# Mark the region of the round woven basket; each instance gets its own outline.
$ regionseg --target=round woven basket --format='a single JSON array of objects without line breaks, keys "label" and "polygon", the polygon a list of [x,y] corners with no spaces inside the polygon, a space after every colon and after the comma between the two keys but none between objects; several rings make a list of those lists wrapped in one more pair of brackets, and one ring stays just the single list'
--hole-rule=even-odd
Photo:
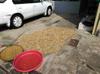
[{"label": "round woven basket", "polygon": [[8,46],[0,52],[0,59],[2,59],[4,61],[12,61],[15,57],[17,55],[24,51],[24,50],[21,46],[17,45],[10,45],[12,46]]}]

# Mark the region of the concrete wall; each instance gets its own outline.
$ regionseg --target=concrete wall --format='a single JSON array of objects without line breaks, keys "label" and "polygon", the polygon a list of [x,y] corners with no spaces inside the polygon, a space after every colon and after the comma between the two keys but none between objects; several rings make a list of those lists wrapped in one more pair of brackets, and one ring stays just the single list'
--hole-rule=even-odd
[{"label": "concrete wall", "polygon": [[80,1],[54,1],[55,8],[55,12],[58,13],[63,13],[61,14],[68,13],[79,13],[80,3]]}]

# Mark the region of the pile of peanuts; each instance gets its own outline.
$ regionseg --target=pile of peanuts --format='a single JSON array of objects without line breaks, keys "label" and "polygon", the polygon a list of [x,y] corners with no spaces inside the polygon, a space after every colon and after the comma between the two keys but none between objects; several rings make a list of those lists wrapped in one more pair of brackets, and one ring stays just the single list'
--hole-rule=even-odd
[{"label": "pile of peanuts", "polygon": [[73,29],[70,29],[66,27],[67,28],[61,27],[51,27],[44,29],[40,31],[36,31],[31,33],[32,34],[25,34],[20,37],[17,41],[16,43],[19,45],[21,45],[24,49],[25,50],[29,50],[34,49],[32,50],[36,49],[42,51],[43,51],[44,54],[57,53],[55,52],[59,51],[65,42],[65,40],[69,39],[74,33],[75,33]]}]

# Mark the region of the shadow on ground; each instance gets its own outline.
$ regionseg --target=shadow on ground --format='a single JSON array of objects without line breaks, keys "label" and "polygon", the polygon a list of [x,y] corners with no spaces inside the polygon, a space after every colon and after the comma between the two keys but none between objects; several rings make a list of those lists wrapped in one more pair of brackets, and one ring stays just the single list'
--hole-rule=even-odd
[{"label": "shadow on ground", "polygon": [[41,73],[36,71],[33,71],[29,72],[29,74],[43,74]]},{"label": "shadow on ground", "polygon": [[80,22],[80,18],[78,14],[66,13],[59,13],[55,12],[56,14],[62,17],[66,20],[67,20],[72,23],[76,25],[77,27],[79,22]]},{"label": "shadow on ground", "polygon": [[24,21],[24,24],[26,24],[33,21],[37,20],[43,17],[43,15],[38,15],[40,16],[36,16],[28,19]]},{"label": "shadow on ground", "polygon": [[[33,21],[40,19],[40,18],[44,16],[42,15],[38,15],[40,16],[36,16],[28,19],[24,21],[24,24],[26,24]],[[10,29],[5,25],[7,24],[3,24],[1,25],[0,26],[0,32]]]},{"label": "shadow on ground", "polygon": [[2,25],[0,25],[0,32],[3,31],[10,29],[4,24]]}]

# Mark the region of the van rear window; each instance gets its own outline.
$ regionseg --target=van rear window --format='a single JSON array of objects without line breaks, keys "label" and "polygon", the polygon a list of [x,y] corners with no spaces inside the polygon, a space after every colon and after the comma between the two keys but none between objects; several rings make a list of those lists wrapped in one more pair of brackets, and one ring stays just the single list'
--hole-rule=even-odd
[{"label": "van rear window", "polygon": [[0,0],[0,3],[3,3],[7,0]]}]

